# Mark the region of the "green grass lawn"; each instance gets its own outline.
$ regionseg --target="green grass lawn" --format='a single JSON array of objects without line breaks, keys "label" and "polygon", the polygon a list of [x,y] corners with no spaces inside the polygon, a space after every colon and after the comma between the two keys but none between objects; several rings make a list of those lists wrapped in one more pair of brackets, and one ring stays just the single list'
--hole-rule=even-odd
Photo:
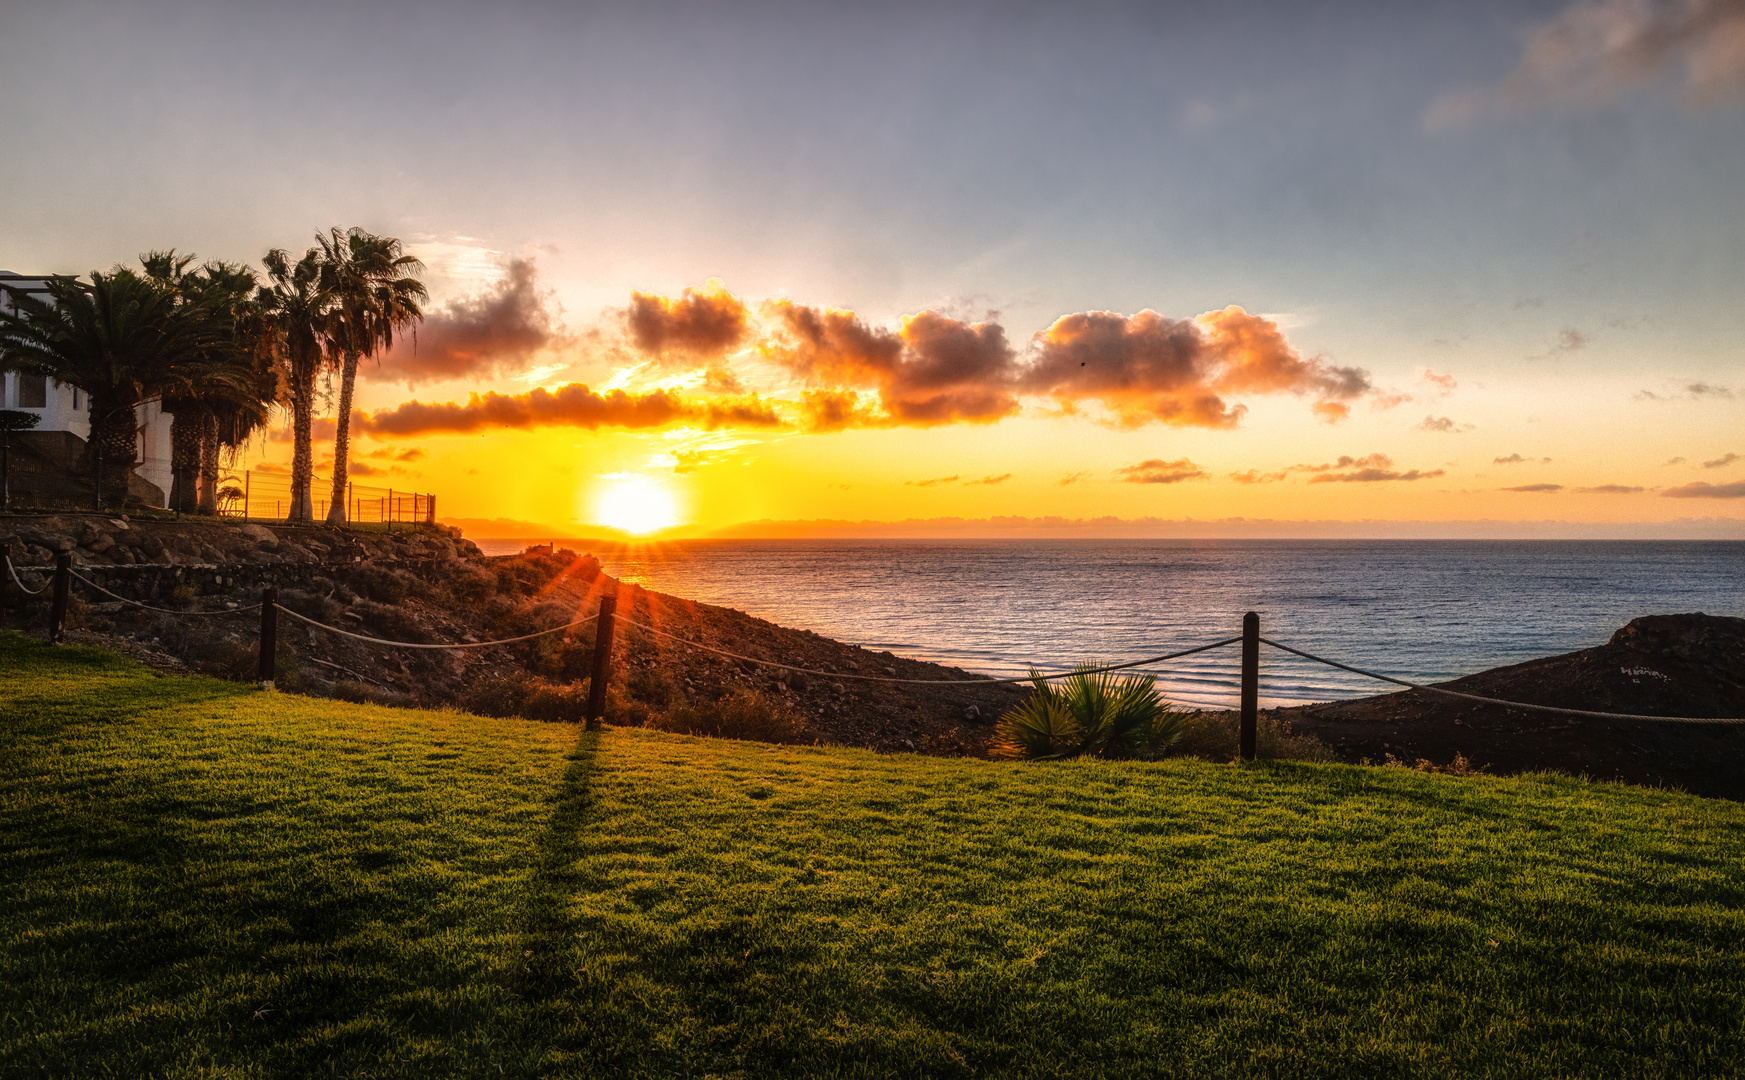
[{"label": "green grass lawn", "polygon": [[706,740],[624,728],[587,736],[565,726],[315,701],[202,678],[167,678],[108,654],[0,637],[0,1074],[8,1076],[1338,1076],[1733,1076],[1745,1066],[1745,807],[1663,792],[1558,778],[1472,779],[1315,764],[1106,763],[1003,764]]}]

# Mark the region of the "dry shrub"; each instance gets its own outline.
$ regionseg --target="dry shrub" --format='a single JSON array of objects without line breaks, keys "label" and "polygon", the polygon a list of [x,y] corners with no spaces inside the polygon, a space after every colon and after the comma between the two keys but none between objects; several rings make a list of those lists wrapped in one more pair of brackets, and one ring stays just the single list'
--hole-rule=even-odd
[{"label": "dry shrub", "polygon": [[[1186,714],[1185,731],[1169,752],[1174,756],[1193,756],[1215,761],[1233,761],[1237,756],[1239,733],[1239,715],[1234,713],[1192,712]],[[1331,748],[1314,736],[1293,731],[1275,715],[1262,714],[1257,717],[1256,738],[1257,757],[1269,759],[1334,762],[1339,759]]]},{"label": "dry shrub", "polygon": [[381,603],[395,604],[423,591],[423,585],[414,575],[393,568],[365,563],[354,567],[348,576],[350,586],[361,594]]},{"label": "dry shrub", "polygon": [[588,678],[591,674],[594,645],[594,637],[591,627],[582,627],[578,636],[571,638],[561,634],[552,634],[535,640],[529,668],[538,675],[555,682],[569,683]]},{"label": "dry shrub", "polygon": [[666,708],[683,695],[677,682],[665,667],[651,666],[637,671],[627,680],[626,689],[630,695],[640,701],[659,708]]},{"label": "dry shrub", "polygon": [[481,715],[496,717],[521,716],[529,719],[578,723],[586,718],[587,683],[556,684],[520,673],[505,673],[482,680],[460,695],[459,705],[465,710]]},{"label": "dry shrub", "polygon": [[624,685],[614,683],[607,686],[606,715],[613,723],[625,726],[662,727],[663,715],[661,711],[628,691]]},{"label": "dry shrub", "polygon": [[336,681],[329,692],[333,698],[354,703],[379,705],[402,708],[413,707],[416,703],[412,695],[402,691],[386,688],[345,676]]},{"label": "dry shrub", "polygon": [[479,715],[493,717],[517,716],[526,699],[530,677],[520,671],[490,675],[469,686],[457,697],[460,709]]},{"label": "dry shrub", "polygon": [[754,690],[740,689],[715,703],[698,706],[682,705],[653,717],[648,726],[678,733],[774,743],[791,743],[800,741],[807,731],[804,719],[784,705]]},{"label": "dry shrub", "polygon": [[459,560],[451,560],[442,567],[440,581],[454,598],[465,602],[474,603],[488,599],[496,594],[498,585],[498,576],[475,564]]},{"label": "dry shrub", "polygon": [[338,625],[338,620],[343,609],[339,604],[328,596],[300,589],[284,589],[279,592],[277,601],[280,605],[308,618],[330,626]]},{"label": "dry shrub", "polygon": [[413,616],[403,608],[377,603],[367,600],[360,600],[350,610],[361,618],[361,627],[372,635],[390,640],[420,643],[429,643],[430,636]]},{"label": "dry shrub", "polygon": [[[1408,768],[1427,773],[1467,777],[1484,775],[1486,766],[1482,765],[1475,765],[1461,753],[1457,752],[1453,759],[1445,765],[1439,765],[1426,758],[1419,758],[1409,765],[1391,753],[1385,754],[1385,759],[1379,764],[1383,767]],[[1364,759],[1363,764],[1372,764],[1369,759]]]}]

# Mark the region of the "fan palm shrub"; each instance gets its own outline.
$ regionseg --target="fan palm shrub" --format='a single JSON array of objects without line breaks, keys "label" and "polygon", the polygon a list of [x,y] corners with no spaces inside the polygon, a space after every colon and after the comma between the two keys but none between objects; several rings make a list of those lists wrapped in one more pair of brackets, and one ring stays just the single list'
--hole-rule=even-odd
[{"label": "fan palm shrub", "polygon": [[1036,759],[1093,756],[1151,759],[1162,756],[1186,729],[1186,714],[1171,707],[1158,693],[1153,676],[1133,675],[1118,678],[1111,672],[1096,670],[1096,665],[1082,665],[1059,682],[1048,681],[1035,669],[1030,670],[1035,692],[1003,716],[997,726],[993,749],[1008,756]]}]

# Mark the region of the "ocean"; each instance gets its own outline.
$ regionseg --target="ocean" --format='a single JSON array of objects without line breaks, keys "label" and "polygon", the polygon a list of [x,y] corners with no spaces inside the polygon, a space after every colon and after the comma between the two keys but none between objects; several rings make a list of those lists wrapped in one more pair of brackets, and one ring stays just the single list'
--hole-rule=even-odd
[{"label": "ocean", "polygon": [[[652,590],[728,607],[846,642],[998,676],[1140,659],[1237,635],[1244,611],[1259,612],[1262,636],[1337,660],[1413,681],[1439,681],[1501,665],[1603,644],[1615,630],[1639,615],[1692,612],[1745,617],[1745,541],[1381,541],[1153,540],[1002,541],[854,540],[683,541],[646,545],[560,539],[557,545],[594,553],[612,575]],[[1261,698],[1267,706],[1338,700],[1387,691],[1388,685],[1262,647]],[[1233,646],[1139,670],[1155,675],[1168,700],[1193,707],[1235,707],[1239,649]],[[479,540],[490,554],[518,552],[534,540]]]}]

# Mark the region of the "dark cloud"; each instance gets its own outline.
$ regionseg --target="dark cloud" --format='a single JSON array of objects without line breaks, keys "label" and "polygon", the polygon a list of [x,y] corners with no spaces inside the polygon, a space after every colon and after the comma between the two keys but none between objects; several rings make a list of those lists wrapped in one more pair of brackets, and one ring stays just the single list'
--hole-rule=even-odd
[{"label": "dark cloud", "polygon": [[1093,474],[1089,471],[1080,471],[1082,472],[1070,473],[1065,475],[1057,482],[1059,486],[1067,486],[1090,478]]},{"label": "dark cloud", "polygon": [[1681,456],[1676,456],[1663,463],[1663,467],[1668,466],[1673,466],[1684,463],[1686,459]]},{"label": "dark cloud", "polygon": [[1589,344],[1590,338],[1577,328],[1566,326],[1560,330],[1550,350],[1551,354],[1567,353],[1581,350]]},{"label": "dark cloud", "polygon": [[1413,481],[1438,477],[1444,475],[1444,470],[1440,469],[1425,471],[1415,469],[1404,471],[1395,471],[1384,468],[1371,467],[1344,473],[1323,473],[1312,476],[1308,482],[1312,484],[1335,482],[1362,482]]},{"label": "dark cloud", "polygon": [[1737,453],[1729,452],[1719,458],[1703,462],[1703,467],[1707,469],[1722,468],[1742,459]]},{"label": "dark cloud", "polygon": [[498,393],[472,394],[466,403],[429,404],[414,400],[370,415],[363,426],[376,436],[400,437],[426,433],[470,433],[493,429],[524,429],[549,426],[565,426],[592,429],[611,427],[644,429],[689,424],[710,428],[727,427],[776,428],[784,425],[780,417],[759,398],[690,400],[662,389],[638,395],[615,390],[600,395],[584,384],[572,383],[550,392],[540,387],[515,396]]},{"label": "dark cloud", "polygon": [[1664,490],[1660,493],[1665,497],[1684,498],[1738,498],[1745,497],[1745,482],[1722,484],[1712,484],[1700,482],[1693,482],[1682,486]]},{"label": "dark cloud", "polygon": [[1242,484],[1252,484],[1278,482],[1287,479],[1288,471],[1281,471],[1270,473],[1263,473],[1256,469],[1251,469],[1244,472],[1234,472],[1229,475],[1229,479]]},{"label": "dark cloud", "polygon": [[1563,490],[1563,485],[1552,483],[1537,483],[1504,488],[1500,490],[1527,493],[1552,493]]},{"label": "dark cloud", "polygon": [[978,480],[966,481],[965,486],[984,485],[992,486],[1001,484],[1012,478],[1014,474],[1010,473],[996,475],[988,475]]},{"label": "dark cloud", "polygon": [[[868,326],[851,311],[815,308],[779,300],[768,303],[764,310],[779,322],[780,331],[764,348],[765,356],[822,389],[804,398],[809,424],[814,430],[836,430],[850,426],[934,426],[959,422],[993,422],[1016,413],[1019,407],[1013,388],[1017,360],[998,322],[970,324],[929,310],[906,318],[900,333]],[[860,400],[857,389],[876,389],[881,412],[875,412]]]},{"label": "dark cloud", "polygon": [[1319,358],[1304,358],[1285,340],[1276,323],[1232,306],[1191,319],[1171,319],[1148,309],[1131,316],[1093,311],[1064,316],[1036,336],[1037,360],[1022,376],[1019,384],[1028,392],[1046,394],[1069,406],[1084,400],[1097,400],[1127,427],[1157,422],[1180,426],[1227,428],[1237,426],[1246,407],[1225,401],[1225,394],[1287,392],[1318,397],[1316,413],[1330,423],[1350,415],[1346,402],[1371,390],[1369,373],[1357,368],[1331,366]]},{"label": "dark cloud", "polygon": [[1472,429],[1473,425],[1454,421],[1447,416],[1437,417],[1433,415],[1426,415],[1425,419],[1413,428],[1428,432],[1458,434]]},{"label": "dark cloud", "polygon": [[1501,465],[1516,464],[1525,462],[1529,460],[1518,453],[1511,453],[1510,455],[1497,457],[1493,459],[1493,464]]},{"label": "dark cloud", "polygon": [[905,481],[905,486],[932,487],[959,482],[960,474],[954,474],[949,476],[920,480]]},{"label": "dark cloud", "polygon": [[1164,461],[1160,459],[1151,459],[1115,470],[1125,482],[1148,484],[1169,484],[1205,478],[1209,475],[1199,466],[1186,458],[1170,461]]},{"label": "dark cloud", "polygon": [[728,292],[720,279],[710,279],[701,290],[688,288],[676,299],[638,292],[633,293],[626,321],[633,342],[643,352],[658,356],[673,354],[702,359],[718,359],[744,342],[748,335],[748,313],[744,304]]},{"label": "dark cloud", "polygon": [[1336,470],[1358,468],[1390,468],[1393,464],[1392,459],[1386,455],[1378,452],[1361,457],[1343,455],[1334,462],[1315,465],[1305,464],[1298,464],[1287,467],[1287,472],[1292,471],[1312,473],[1324,473]]},{"label": "dark cloud", "polygon": [[523,366],[539,351],[568,341],[558,324],[553,293],[540,291],[533,259],[512,260],[503,279],[475,296],[452,301],[428,313],[414,334],[399,339],[374,371],[365,366],[371,377],[414,385],[423,382],[465,378],[482,379]]},{"label": "dark cloud", "polygon": [[[1685,395],[1694,400],[1706,398],[1729,400],[1733,398],[1734,393],[1731,387],[1698,381],[1687,383],[1682,389]],[[1644,388],[1632,395],[1635,400],[1656,401],[1668,401],[1677,399],[1678,395],[1663,395]]]},{"label": "dark cloud", "polygon": [[1645,490],[1644,487],[1614,484],[1608,484],[1590,487],[1583,487],[1575,489],[1576,493],[1591,494],[1630,494],[1639,493]]},{"label": "dark cloud", "polygon": [[[348,463],[348,475],[361,477],[395,475],[407,475],[407,470],[394,465],[386,466],[377,466],[361,460],[355,460]],[[327,462],[325,467],[330,469],[332,462]]]},{"label": "dark cloud", "polygon": [[1655,80],[1669,69],[1683,67],[1686,102],[1693,105],[1713,104],[1745,94],[1745,5],[1736,0],[1579,0],[1531,35],[1515,68],[1495,86],[1458,91],[1436,100],[1425,115],[1427,127],[1436,128],[1462,125],[1487,115],[1505,115],[1544,107],[1592,106]]},{"label": "dark cloud", "polygon": [[366,458],[402,462],[419,460],[427,456],[427,452],[423,448],[417,447],[398,449],[391,447],[382,447],[362,455]]}]

